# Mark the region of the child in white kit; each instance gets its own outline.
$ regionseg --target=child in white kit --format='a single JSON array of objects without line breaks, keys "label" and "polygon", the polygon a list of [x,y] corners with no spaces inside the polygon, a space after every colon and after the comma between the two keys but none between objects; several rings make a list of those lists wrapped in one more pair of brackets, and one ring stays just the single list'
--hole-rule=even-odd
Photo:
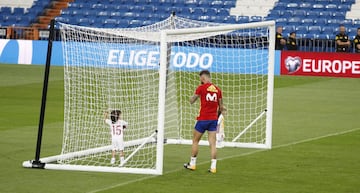
[{"label": "child in white kit", "polygon": [[127,121],[121,120],[120,114],[121,116],[121,111],[119,110],[111,110],[110,115],[110,120],[108,114],[110,112],[106,111],[105,114],[105,123],[109,125],[112,138],[112,153],[111,164],[115,164],[116,158],[115,160],[116,152],[117,151],[119,151],[120,160],[120,164],[121,166],[124,161],[124,147],[123,132],[127,125]]}]

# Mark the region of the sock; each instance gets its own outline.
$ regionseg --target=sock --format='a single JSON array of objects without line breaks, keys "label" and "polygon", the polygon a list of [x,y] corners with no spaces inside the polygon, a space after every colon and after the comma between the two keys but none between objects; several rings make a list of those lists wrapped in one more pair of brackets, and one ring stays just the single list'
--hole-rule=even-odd
[{"label": "sock", "polygon": [[190,165],[196,165],[196,157],[191,157],[190,161]]},{"label": "sock", "polygon": [[215,169],[216,167],[217,160],[215,159],[211,159],[211,169]]}]

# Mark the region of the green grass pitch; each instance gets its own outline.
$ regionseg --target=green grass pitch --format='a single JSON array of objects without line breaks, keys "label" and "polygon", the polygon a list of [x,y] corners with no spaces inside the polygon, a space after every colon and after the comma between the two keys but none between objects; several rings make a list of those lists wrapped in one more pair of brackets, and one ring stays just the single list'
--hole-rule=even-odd
[{"label": "green grass pitch", "polygon": [[[26,169],[21,167],[22,161],[34,158],[44,70],[44,66],[8,65],[0,65],[0,168],[0,193],[88,193],[92,192],[111,193],[125,192],[134,193],[146,192],[167,193],[205,193],[241,193],[360,193],[360,79],[342,78],[298,77],[283,76],[275,78],[273,133],[273,149],[269,150],[226,148],[219,150],[218,173],[214,175],[207,173],[209,152],[208,147],[201,147],[198,162],[198,169],[193,172],[183,169],[181,165],[189,160],[190,146],[165,145],[164,176],[63,171]],[[63,67],[52,67],[50,79],[43,140],[42,157],[59,154],[61,149],[63,120]]]}]

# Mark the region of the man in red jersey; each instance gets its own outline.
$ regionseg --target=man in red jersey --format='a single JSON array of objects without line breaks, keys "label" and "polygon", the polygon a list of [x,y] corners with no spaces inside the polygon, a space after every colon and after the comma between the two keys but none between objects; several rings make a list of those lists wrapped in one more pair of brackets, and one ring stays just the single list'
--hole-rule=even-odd
[{"label": "man in red jersey", "polygon": [[197,87],[194,95],[190,99],[190,103],[193,104],[200,97],[200,111],[193,133],[193,139],[191,157],[190,162],[183,165],[186,169],[195,170],[196,168],[196,159],[198,152],[198,145],[201,138],[205,131],[208,131],[208,139],[211,151],[211,166],[208,172],[216,173],[216,137],[218,114],[217,116],[218,109],[224,110],[222,98],[222,93],[220,89],[215,85],[211,82],[210,72],[207,70],[202,70],[200,73],[200,77],[201,85]]}]

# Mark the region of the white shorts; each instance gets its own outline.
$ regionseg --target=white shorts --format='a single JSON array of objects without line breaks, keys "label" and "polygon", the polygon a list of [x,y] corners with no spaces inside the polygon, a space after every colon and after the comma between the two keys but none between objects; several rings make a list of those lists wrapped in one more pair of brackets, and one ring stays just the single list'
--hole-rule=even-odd
[{"label": "white shorts", "polygon": [[123,151],[124,149],[124,142],[122,138],[112,138],[112,150],[115,151]]}]

